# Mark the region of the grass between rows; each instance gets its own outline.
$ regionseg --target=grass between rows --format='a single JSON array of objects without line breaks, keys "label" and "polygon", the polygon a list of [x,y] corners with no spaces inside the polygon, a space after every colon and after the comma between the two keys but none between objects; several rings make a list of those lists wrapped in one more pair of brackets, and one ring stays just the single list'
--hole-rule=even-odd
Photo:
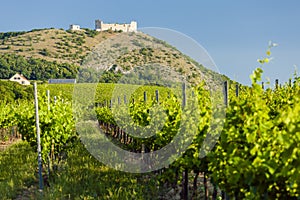
[{"label": "grass between rows", "polygon": [[117,171],[109,168],[103,165],[90,155],[80,142],[76,142],[73,147],[68,153],[67,158],[59,164],[58,169],[51,173],[49,180],[49,186],[46,186],[41,194],[37,190],[38,186],[36,152],[28,143],[23,141],[13,145],[0,154],[0,195],[1,199],[13,199],[17,198],[26,199],[125,199],[155,199],[159,194],[159,190],[156,185],[156,177],[153,175],[147,175],[133,174]]},{"label": "grass between rows", "polygon": [[29,186],[36,184],[36,154],[33,149],[27,142],[20,141],[6,149],[0,152],[0,195],[1,199],[13,199],[21,195],[23,190],[27,190]]}]

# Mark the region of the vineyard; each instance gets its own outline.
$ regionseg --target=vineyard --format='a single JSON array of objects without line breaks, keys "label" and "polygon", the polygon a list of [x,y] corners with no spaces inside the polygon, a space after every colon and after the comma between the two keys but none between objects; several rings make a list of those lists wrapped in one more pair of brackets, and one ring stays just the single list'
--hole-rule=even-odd
[{"label": "vineyard", "polygon": [[[63,199],[218,199],[299,199],[300,193],[300,146],[300,79],[295,76],[293,81],[265,89],[260,85],[262,68],[257,68],[252,75],[252,87],[246,87],[233,84],[225,85],[227,89],[226,95],[215,102],[203,85],[187,89],[180,87],[173,89],[156,86],[144,86],[108,84],[97,84],[95,98],[78,96],[79,102],[74,101],[74,85],[50,85],[42,84],[38,86],[39,96],[39,108],[43,169],[43,181],[44,189],[42,193],[30,187],[38,184],[35,152],[37,147],[34,104],[33,100],[27,99],[0,103],[1,112],[0,119],[0,141],[5,142],[21,135],[23,140],[9,148],[0,152],[0,196],[4,199],[18,198],[25,189],[28,198]],[[144,166],[135,165],[134,157],[117,159],[115,150],[109,146],[108,141],[128,152],[142,155]],[[173,141],[178,141],[172,148],[172,156],[160,160],[151,158]],[[211,149],[205,149],[208,137],[215,138],[215,144],[211,145]],[[95,132],[92,123],[82,123],[92,120],[98,123],[97,128],[102,130],[101,134]],[[78,84],[82,91],[91,88],[91,84]],[[222,128],[219,135],[214,127],[222,123]],[[226,107],[226,117],[221,114],[224,107]],[[155,166],[160,166],[158,162],[162,162],[160,168],[153,170]],[[214,102],[222,106],[214,108]],[[138,170],[145,173],[129,173]],[[136,89],[129,97],[125,95]],[[97,160],[104,160],[105,165]],[[173,159],[174,154],[179,156]]]}]

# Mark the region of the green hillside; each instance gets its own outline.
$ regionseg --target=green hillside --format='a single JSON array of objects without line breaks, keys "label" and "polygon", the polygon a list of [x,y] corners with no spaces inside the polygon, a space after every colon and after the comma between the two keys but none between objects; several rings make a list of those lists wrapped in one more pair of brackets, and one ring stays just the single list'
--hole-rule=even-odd
[{"label": "green hillside", "polygon": [[0,53],[3,54],[7,53],[11,54],[15,54],[23,56],[27,58],[38,58],[53,62],[74,64],[79,65],[88,52],[92,49],[94,45],[109,37],[110,37],[116,34],[113,32],[102,32],[100,35],[98,32],[88,29],[80,31],[76,31],[72,32],[61,29],[43,29],[39,30],[34,30],[27,32],[23,32],[6,34],[4,33],[0,34]]},{"label": "green hillside", "polygon": [[[95,71],[101,71],[102,75],[101,82],[114,82],[118,81],[122,74],[130,73],[136,66],[148,66],[154,63],[166,66],[170,66],[171,71],[163,72],[162,76],[167,77],[174,77],[174,72],[185,76],[189,82],[197,84],[204,80],[209,84],[219,85],[220,81],[227,78],[209,70],[204,67],[165,42],[140,32],[136,33],[126,33],[109,31],[99,32],[87,29],[83,29],[80,31],[66,31],[62,29],[52,29],[46,29],[34,30],[26,32],[16,32],[0,33],[0,79],[7,79],[17,72],[21,73],[30,80],[46,80],[50,78],[75,78],[79,71],[80,77],[80,81],[87,82],[95,82],[98,78]],[[155,75],[151,68],[144,67],[148,69],[147,73]],[[95,59],[100,63],[93,64]],[[111,66],[114,66],[113,71]]]}]

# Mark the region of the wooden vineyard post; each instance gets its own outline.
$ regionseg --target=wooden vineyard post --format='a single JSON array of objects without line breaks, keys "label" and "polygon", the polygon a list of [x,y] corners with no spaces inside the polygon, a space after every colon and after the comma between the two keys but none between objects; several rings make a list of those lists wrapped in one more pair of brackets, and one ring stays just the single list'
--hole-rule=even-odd
[{"label": "wooden vineyard post", "polygon": [[127,99],[125,94],[124,97],[124,104],[127,104]]},{"label": "wooden vineyard post", "polygon": [[157,89],[155,92],[156,100],[156,102],[159,103],[159,91]]},{"label": "wooden vineyard post", "polygon": [[[145,145],[146,144],[142,143],[141,153],[142,155],[141,160],[142,158],[141,171],[142,172],[144,171],[142,170],[146,170],[143,168],[144,161],[145,163],[144,158],[145,149]],[[145,90],[143,94],[144,100],[144,104],[146,104],[147,100],[147,94]]]},{"label": "wooden vineyard post", "polygon": [[110,103],[109,107],[112,108],[113,103],[111,98],[109,102],[110,102]]},{"label": "wooden vineyard post", "polygon": [[239,95],[239,84],[237,82],[236,87],[236,97],[240,96]]},{"label": "wooden vineyard post", "polygon": [[[54,153],[53,154],[54,150],[54,143],[52,138],[51,152],[48,154],[48,177],[50,176],[50,172],[51,166],[50,167],[51,163],[51,159],[53,159],[53,156],[52,156]],[[48,113],[50,110],[50,90],[48,90],[46,91],[47,99],[47,103]]]},{"label": "wooden vineyard post", "polygon": [[218,189],[216,184],[212,178],[211,179],[211,180],[213,187],[212,200],[216,200],[217,199]]},{"label": "wooden vineyard post", "polygon": [[[225,81],[224,84],[224,91],[223,89],[224,93],[224,103],[226,107],[227,108],[229,104],[229,92],[228,81]],[[221,193],[222,199],[226,199],[228,198],[226,193],[223,191],[221,191]]]},{"label": "wooden vineyard post", "polygon": [[141,151],[142,159],[141,157],[142,161],[141,168],[141,172],[143,172],[144,171],[146,166],[145,165],[145,156],[144,158],[145,150],[145,146],[146,145],[142,144]]},{"label": "wooden vineyard post", "polygon": [[[186,169],[188,168],[184,169],[184,171],[182,175],[182,199],[187,200],[189,199],[188,194],[188,169]],[[182,109],[184,109],[186,105],[186,85],[184,82],[182,85]]]},{"label": "wooden vineyard post", "polygon": [[182,107],[184,108],[186,105],[186,85],[184,82],[182,85]]},{"label": "wooden vineyard post", "polygon": [[37,84],[35,81],[34,86],[34,93],[35,111],[36,124],[37,142],[38,159],[39,181],[39,189],[42,190],[43,190],[43,186],[42,169],[42,162],[41,151],[40,134],[39,122],[38,105],[38,99],[37,88]]},{"label": "wooden vineyard post", "polygon": [[205,193],[204,198],[206,200],[208,200],[208,195],[209,197],[208,190],[207,175],[206,171],[205,173],[204,171],[203,178],[204,192]]},{"label": "wooden vineyard post", "polygon": [[221,191],[221,196],[222,200],[225,200],[225,192],[223,191]]},{"label": "wooden vineyard post", "polygon": [[228,81],[225,81],[224,84],[224,103],[227,108],[228,106],[228,102],[229,104],[228,97],[229,96],[228,93],[229,93],[228,86]]},{"label": "wooden vineyard post", "polygon": [[[142,143],[141,152],[142,157],[140,158],[142,159],[141,166],[141,172],[142,172],[147,169],[144,168],[147,167],[143,165],[145,165],[145,155],[144,157],[145,151],[145,145],[146,144]],[[144,92],[144,104],[146,104],[147,99],[147,95],[145,90]],[[158,100],[158,90],[154,91],[156,92],[156,96]]]},{"label": "wooden vineyard post", "polygon": [[48,112],[49,110],[50,112],[50,90],[48,90],[46,91],[47,97]]},{"label": "wooden vineyard post", "polygon": [[147,100],[147,95],[145,90],[144,92],[144,100],[145,104]]}]

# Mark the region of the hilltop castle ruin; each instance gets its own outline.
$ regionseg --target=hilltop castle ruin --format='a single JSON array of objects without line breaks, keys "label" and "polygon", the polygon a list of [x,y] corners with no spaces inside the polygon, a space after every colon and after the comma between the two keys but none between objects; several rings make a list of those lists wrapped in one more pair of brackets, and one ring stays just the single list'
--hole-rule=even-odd
[{"label": "hilltop castle ruin", "polygon": [[95,20],[95,30],[98,31],[112,30],[115,31],[132,32],[137,32],[137,22],[133,21],[132,20],[130,24],[120,24],[116,23],[112,24],[103,23],[103,21],[99,20]]},{"label": "hilltop castle ruin", "polygon": [[[112,23],[113,24],[106,23],[102,22],[104,21],[99,20],[95,20],[95,30],[98,31],[103,31],[110,30],[114,31],[131,32],[137,32],[137,22],[132,20],[130,24],[126,24]],[[69,30],[73,31],[77,31],[81,30],[80,26],[76,24],[72,24],[69,26]]]}]

